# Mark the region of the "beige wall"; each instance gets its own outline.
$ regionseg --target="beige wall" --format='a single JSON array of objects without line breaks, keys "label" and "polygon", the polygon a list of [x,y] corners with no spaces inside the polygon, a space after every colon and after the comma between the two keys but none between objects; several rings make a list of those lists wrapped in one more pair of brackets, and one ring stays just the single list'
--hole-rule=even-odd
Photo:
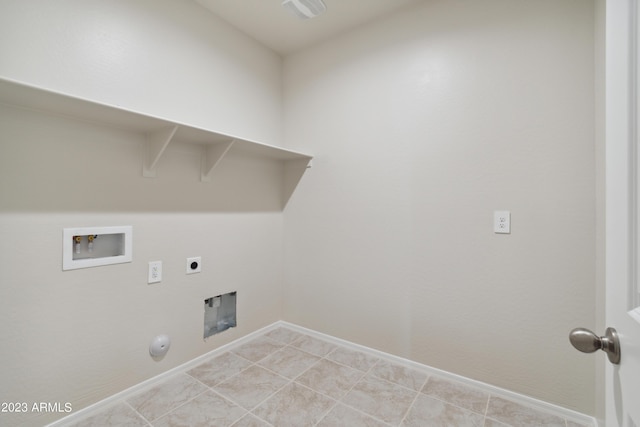
[{"label": "beige wall", "polygon": [[[577,353],[568,343],[568,332],[576,326],[595,327],[596,287],[594,73],[594,2],[580,0],[527,2],[507,0],[465,1],[429,1],[285,59],[285,140],[289,146],[314,153],[314,163],[285,212],[285,320],[593,415],[596,358]],[[504,236],[492,233],[493,210],[511,210],[513,233]]]},{"label": "beige wall", "polygon": [[0,17],[0,76],[143,113],[276,145],[280,144],[282,133],[281,108],[281,58],[194,2],[169,0],[52,1],[42,0],[2,0]]},{"label": "beige wall", "polygon": [[[143,134],[6,108],[0,107],[0,381],[0,402],[69,402],[76,411],[282,318],[282,242],[281,182],[271,163],[231,156],[215,170],[213,183],[200,183],[200,148],[187,145],[171,145],[158,164],[157,179],[142,178]],[[281,59],[190,1],[3,1],[0,7],[0,76],[7,78],[247,138],[278,144],[281,137]],[[133,225],[133,263],[62,272],[62,228],[67,227]],[[203,299],[231,291],[238,291],[238,327],[203,341]],[[65,414],[2,414],[0,425],[42,425]],[[164,332],[172,338],[171,350],[162,361],[155,362],[148,354],[150,339]],[[147,285],[148,261],[163,260],[163,282]],[[201,255],[203,260],[202,274],[185,275],[186,257]]]}]

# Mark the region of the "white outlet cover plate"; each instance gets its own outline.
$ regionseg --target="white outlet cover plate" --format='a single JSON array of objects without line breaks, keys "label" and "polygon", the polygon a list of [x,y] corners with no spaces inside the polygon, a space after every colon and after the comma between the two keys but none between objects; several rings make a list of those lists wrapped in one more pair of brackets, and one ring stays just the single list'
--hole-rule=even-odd
[{"label": "white outlet cover plate", "polygon": [[162,281],[162,261],[155,261],[149,262],[148,277],[148,283],[150,284],[154,283],[158,283]]},{"label": "white outlet cover plate", "polygon": [[510,234],[511,230],[510,229],[510,211],[494,211],[494,232],[500,234]]},{"label": "white outlet cover plate", "polygon": [[[201,271],[202,262],[201,257],[197,256],[199,257],[191,257],[187,258],[186,265],[186,274],[189,274],[200,273]],[[192,268],[192,263],[197,263],[197,267],[196,268]]]}]

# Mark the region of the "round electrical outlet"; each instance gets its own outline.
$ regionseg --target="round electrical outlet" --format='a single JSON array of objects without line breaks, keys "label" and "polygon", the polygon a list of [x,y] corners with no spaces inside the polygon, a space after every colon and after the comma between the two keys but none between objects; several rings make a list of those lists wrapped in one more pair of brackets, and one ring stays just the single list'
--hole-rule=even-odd
[{"label": "round electrical outlet", "polygon": [[187,258],[186,269],[186,274],[190,274],[197,273],[201,272],[201,263],[202,265],[201,257],[189,257],[191,258]]}]

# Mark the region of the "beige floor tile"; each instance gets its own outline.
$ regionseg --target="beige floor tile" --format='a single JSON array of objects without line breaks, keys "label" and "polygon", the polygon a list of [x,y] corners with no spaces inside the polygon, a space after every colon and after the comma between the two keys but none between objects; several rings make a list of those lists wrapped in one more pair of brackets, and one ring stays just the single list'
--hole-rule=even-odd
[{"label": "beige floor tile", "polygon": [[314,391],[296,383],[291,383],[285,387],[253,411],[255,415],[278,427],[298,427],[313,426],[335,405],[335,401]]},{"label": "beige floor tile", "polygon": [[253,340],[247,343],[243,344],[237,348],[233,349],[233,353],[253,362],[256,362],[284,347],[284,344],[264,336],[253,339]]},{"label": "beige floor tile", "polygon": [[207,427],[214,426],[227,427],[245,415],[246,411],[235,404],[225,399],[211,390],[202,394],[166,415],[153,422],[154,427]]},{"label": "beige floor tile", "polygon": [[398,425],[403,418],[412,403],[418,392],[414,392],[406,388],[372,376],[368,375],[357,383],[349,393],[342,400],[343,403],[391,424]]},{"label": "beige floor tile", "polygon": [[511,425],[502,423],[498,421],[489,418],[485,418],[485,420],[484,427],[512,427]]},{"label": "beige floor tile", "polygon": [[477,413],[484,415],[486,411],[489,397],[489,393],[483,391],[458,382],[449,381],[442,378],[432,376],[427,381],[422,391],[425,395],[437,398],[446,402],[465,409],[471,410]]},{"label": "beige floor tile", "polygon": [[68,427],[93,427],[116,426],[147,427],[149,424],[133,410],[130,406],[123,402],[122,402],[107,409],[102,412],[73,424]]},{"label": "beige floor tile", "polygon": [[324,357],[329,353],[337,348],[337,346],[328,342],[312,337],[305,335],[300,338],[294,341],[291,345],[302,350],[320,357]]},{"label": "beige floor tile", "polygon": [[352,408],[339,404],[338,404],[318,423],[317,427],[387,427],[391,425],[382,422]]},{"label": "beige floor tile", "polygon": [[285,377],[292,379],[296,377],[320,360],[320,358],[303,351],[290,346],[287,346],[280,350],[261,360],[258,364],[279,374]]},{"label": "beige floor tile", "polygon": [[367,371],[373,367],[380,359],[369,355],[365,353],[354,350],[344,347],[338,347],[333,352],[329,353],[326,357],[331,360],[361,371]]},{"label": "beige floor tile", "polygon": [[429,377],[426,373],[400,365],[284,328],[279,328],[191,369],[186,373],[173,376],[157,385],[72,425],[77,427],[123,425],[135,427],[204,426],[261,427],[313,426],[322,427],[414,427],[461,426],[508,427],[587,427],[589,425],[566,421],[562,418],[488,393],[465,384],[438,377]]},{"label": "beige floor tile", "polygon": [[248,410],[250,410],[274,393],[289,381],[285,378],[258,366],[254,365],[214,387],[214,390]]},{"label": "beige floor tile", "polygon": [[540,411],[499,397],[491,396],[489,400],[486,417],[511,425],[516,425],[522,427],[532,426],[539,427],[566,427],[565,420],[557,416]]},{"label": "beige floor tile", "polygon": [[419,371],[389,362],[390,361],[381,360],[372,368],[371,373],[375,376],[395,383],[417,391],[421,390],[428,376],[427,374]]},{"label": "beige floor tile", "polygon": [[420,394],[415,401],[403,422],[401,427],[422,427],[426,426],[433,427],[449,427],[453,426],[460,427],[483,427],[484,417],[481,415],[465,409],[443,402],[443,401]]},{"label": "beige floor tile", "polygon": [[207,362],[203,363],[188,371],[188,374],[210,387],[212,387],[249,367],[251,362],[230,352],[227,352]]},{"label": "beige floor tile", "polygon": [[248,414],[242,418],[237,422],[230,427],[271,427],[271,425],[251,414]]},{"label": "beige floor tile", "polygon": [[148,420],[152,421],[192,399],[207,390],[207,387],[197,381],[188,375],[184,374],[180,374],[147,391],[137,395],[127,400],[131,406]]},{"label": "beige floor tile", "polygon": [[349,367],[324,359],[323,359],[309,369],[296,379],[297,382],[335,399],[340,399],[363,377],[364,373]]},{"label": "beige floor tile", "polygon": [[289,344],[298,339],[305,335],[304,334],[285,328],[280,327],[276,329],[265,334],[265,336],[285,344]]}]

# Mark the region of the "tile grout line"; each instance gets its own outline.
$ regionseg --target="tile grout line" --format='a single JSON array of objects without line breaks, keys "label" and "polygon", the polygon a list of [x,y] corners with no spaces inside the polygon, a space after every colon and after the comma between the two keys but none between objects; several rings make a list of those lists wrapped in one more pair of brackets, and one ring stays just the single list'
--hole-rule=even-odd
[{"label": "tile grout line", "polygon": [[[234,399],[221,393],[214,388],[219,385],[225,383],[249,369],[253,367],[264,369],[273,374],[288,380],[289,379],[263,366],[258,364],[262,360],[263,360],[287,346],[285,343],[283,346],[269,353],[255,362],[239,354],[232,350],[229,350],[230,353],[250,363],[249,365],[222,381],[221,381],[210,387],[195,378],[196,380],[221,397],[231,402],[245,411],[245,415],[234,421],[232,425],[236,423],[249,414],[270,425],[272,424],[258,416],[252,412],[263,403],[289,384],[286,383],[271,394],[268,397],[261,401],[250,409],[247,409]],[[270,340],[277,342],[280,342],[263,334],[256,337],[257,338],[265,337]],[[218,356],[218,357],[222,356],[224,353]],[[188,372],[187,375],[191,376]],[[216,360],[214,358],[210,360]]]},{"label": "tile grout line", "polygon": [[[219,381],[212,386],[210,386],[204,383],[197,378],[187,372],[184,373],[189,376],[204,386],[210,391],[214,393],[224,399],[227,400],[235,405],[245,411],[244,415],[233,422],[234,424],[241,420],[244,417],[251,412],[230,397],[224,395],[214,388],[219,385],[226,382],[240,374],[255,365],[255,363],[237,354],[233,353],[234,355],[251,363],[246,368],[242,369],[223,381]],[[222,356],[224,353],[219,356],[213,358],[210,361],[214,360],[218,357]],[[204,391],[198,395],[206,393],[206,391]],[[232,353],[230,350],[229,353]]]},{"label": "tile grout line", "polygon": [[486,416],[486,404],[484,412],[479,412],[449,401],[439,396],[435,396],[427,394],[420,390],[420,394],[425,396],[427,398],[431,399],[436,400],[450,406],[463,411],[468,412],[482,416],[484,419]]},{"label": "tile grout line", "polygon": [[[364,375],[368,374],[378,363],[378,362],[382,360],[383,359],[376,359],[374,363],[366,370],[361,369],[351,366],[339,361],[333,360],[335,359],[330,359],[329,356],[337,351],[340,347],[338,346],[334,350],[327,354],[324,358],[328,361],[339,365],[345,367],[364,373]],[[352,350],[354,353],[365,354],[354,350]]]},{"label": "tile grout line", "polygon": [[484,415],[485,419],[487,416],[489,407],[492,396],[491,394],[488,394],[487,402],[485,406]]},{"label": "tile grout line", "polygon": [[399,424],[397,425],[401,426],[413,408],[413,407],[421,393],[421,391],[427,383],[430,378],[430,376],[428,375],[421,387],[420,390],[417,391],[415,396],[414,397],[414,398],[409,406],[401,419]]},{"label": "tile grout line", "polygon": [[[336,346],[336,348],[327,354],[323,359],[349,368],[360,372],[361,374],[357,381],[354,381],[353,385],[341,396],[334,407],[340,404],[358,411],[364,414],[377,420],[378,418],[352,407],[343,402],[344,398],[351,393],[351,392],[355,387],[373,368],[377,363],[377,362],[369,368],[369,370],[365,372],[361,371],[349,366],[344,365],[327,358],[327,356],[335,352],[340,347]],[[324,415],[326,416],[328,413]]]},{"label": "tile grout line", "polygon": [[[358,380],[345,392],[337,402],[336,406],[340,404],[355,411],[365,415],[388,426],[392,426],[392,424],[388,423],[374,415],[363,411],[346,403],[343,399],[349,395],[358,384],[370,374],[374,375],[371,372],[377,364],[383,360],[379,359],[374,363],[374,364],[365,371],[360,370],[347,365],[341,364],[325,357],[326,360],[354,370],[359,372],[362,374]],[[332,353],[338,349],[338,346],[333,351],[327,354],[327,356]],[[323,395],[325,393],[317,392]]]},{"label": "tile grout line", "polygon": [[228,427],[233,427],[237,425],[239,421],[248,416],[251,416],[259,420],[265,424],[269,427],[275,427],[274,425],[260,417],[259,417],[251,412],[248,411],[247,413],[237,420],[232,424]]},{"label": "tile grout line", "polygon": [[[151,421],[149,421],[149,424],[154,425],[152,424],[161,418],[166,416],[187,404],[191,402],[208,391],[209,391],[209,387],[202,383],[198,380],[185,373],[183,373],[193,379],[197,382],[203,385],[206,389],[184,402],[172,409],[166,412],[155,418]],[[146,416],[145,419],[147,419]]]},{"label": "tile grout line", "polygon": [[[198,382],[208,388],[197,396],[193,400],[199,396],[209,391],[222,398],[223,399],[229,401],[246,412],[243,415],[234,421],[231,425],[235,424],[243,418],[248,414],[252,413],[246,409],[241,405],[239,403],[215,390],[214,387],[211,387],[194,377],[193,378]],[[254,365],[249,365],[248,367],[235,374],[228,379],[230,379],[241,372]],[[218,383],[219,385],[225,381],[222,381]],[[174,411],[177,409],[179,408],[175,408]],[[187,373],[187,375],[191,375]]]},{"label": "tile grout line", "polygon": [[[266,333],[259,336],[275,342],[283,346],[267,354],[263,357],[254,362],[254,361],[249,360],[234,352],[234,354],[252,363],[251,365],[241,371],[242,372],[253,366],[263,369],[288,381],[287,382],[264,399],[260,401],[246,412],[270,425],[271,423],[254,413],[255,410],[286,387],[294,382],[295,378],[301,375],[301,374],[291,379],[280,374],[265,366],[258,364],[263,360],[288,347],[290,347],[308,354],[318,357],[318,356],[296,347],[291,344],[308,335],[302,334],[302,336],[295,339],[289,343],[284,342],[280,340],[266,336]],[[237,402],[228,398],[222,394],[221,396],[226,398],[243,409],[246,409]],[[237,374],[219,383],[220,384],[227,381],[240,373],[239,371]],[[304,371],[304,373],[317,363],[316,362]],[[322,360],[321,356],[318,360]]]},{"label": "tile grout line", "polygon": [[250,413],[257,418],[266,422],[271,425],[271,423],[269,423],[261,417],[252,412],[285,388],[290,385],[295,384],[308,389],[315,393],[319,394],[332,400],[334,403],[328,411],[322,415],[321,419],[325,417],[328,412],[339,402],[335,399],[321,393],[295,381],[294,379],[290,379],[285,377],[270,369],[265,367],[259,366],[264,369],[288,380],[283,386],[275,391],[263,400],[250,410]]},{"label": "tile grout line", "polygon": [[[341,346],[304,334],[289,343],[284,347],[289,347],[318,358],[314,363],[293,378],[286,386],[294,383],[333,401],[333,405],[326,411],[322,415],[314,425],[316,426],[336,407],[341,404],[366,416],[381,422],[387,425],[391,425],[374,416],[351,406],[341,400],[348,395],[353,389],[378,363],[381,360],[379,359],[366,371],[352,367],[328,358],[328,356],[338,350]],[[328,395],[320,391],[316,390],[297,381],[302,376],[323,360],[350,369],[361,374],[357,381],[338,399]],[[305,337],[309,337],[326,343],[331,344],[335,347],[323,356],[320,356],[303,349],[295,346],[294,343]],[[265,366],[259,365],[265,369],[276,374],[278,374]],[[282,349],[280,349],[259,360],[263,360]],[[264,400],[268,400],[270,397]]]},{"label": "tile grout line", "polygon": [[[338,350],[339,346],[332,344],[336,347],[323,356],[316,364],[323,360],[332,363],[334,363],[340,366],[346,367],[355,371],[361,373],[360,377],[356,380],[350,388],[342,394],[339,399],[334,399],[332,398],[335,402],[333,406],[315,423],[315,427],[316,426],[325,419],[330,412],[339,405],[341,404],[345,406],[350,407],[341,400],[348,395],[353,389],[364,377],[367,373],[349,366],[333,361],[327,357],[332,354]],[[316,392],[324,396],[330,397],[319,391],[313,390]],[[363,412],[358,411],[370,417],[372,416]],[[376,416],[372,418],[377,419]]]},{"label": "tile grout line", "polygon": [[119,402],[123,403],[130,408],[140,417],[146,422],[148,426],[152,427],[152,425],[150,421],[140,413],[130,404],[125,400],[127,399],[123,399]]},{"label": "tile grout line", "polygon": [[[385,361],[393,365],[396,365],[411,371],[416,371],[426,375],[425,380],[417,391],[419,392],[424,386],[432,375],[432,374],[402,365],[376,357],[376,361],[368,370],[364,371],[334,360],[326,358],[341,347],[346,348],[354,352],[365,354],[365,353],[350,349],[347,347],[341,346],[307,334],[301,334],[303,335],[284,347],[290,346],[296,349],[316,357],[320,358],[318,361],[325,359],[330,362],[336,363],[336,364],[365,373],[360,378],[349,390],[345,395],[349,393],[353,388],[359,382],[366,376],[370,374],[374,377],[390,384],[394,384],[412,392],[416,391],[416,389],[407,386],[381,377],[371,372],[376,366],[380,365],[380,363]],[[335,348],[323,356],[321,356],[309,352],[293,345],[297,341],[305,337],[310,337],[316,340],[335,346]],[[259,360],[256,364],[265,359],[274,353],[282,349],[279,349]],[[313,365],[304,371],[304,372],[308,371]],[[278,373],[265,368],[271,372]],[[297,379],[299,375],[293,379]],[[261,364],[259,366],[264,368]]]},{"label": "tile grout line", "polygon": [[485,408],[483,422],[483,426],[485,426],[487,422],[488,415],[488,411],[490,404],[492,396],[489,392],[488,396],[487,401]]},{"label": "tile grout line", "polygon": [[[314,425],[315,426],[323,420],[340,402],[337,400],[296,381],[296,380],[315,366],[321,361],[326,359],[326,355],[322,357],[295,346],[292,344],[309,335],[304,335],[297,338],[289,343],[286,343],[284,347],[269,354],[261,359],[256,364],[263,360],[288,347],[297,350],[319,359],[292,378],[290,379],[278,373],[263,365],[257,365],[266,370],[289,380],[290,381],[280,389],[268,397],[257,406],[259,406],[267,400],[286,387],[294,383],[310,390],[315,393],[328,398],[334,402],[327,411],[325,411]],[[338,347],[336,347],[327,353],[327,355],[335,351]],[[252,412],[252,414],[262,420],[262,419]]]},{"label": "tile grout line", "polygon": [[[265,368],[257,364],[257,362],[252,365],[257,367],[264,369],[288,381],[285,384],[278,388],[270,394],[264,399],[260,401],[249,409],[248,410],[251,414],[261,419],[262,419],[252,412],[276,394],[283,389],[290,383],[289,379],[275,372]],[[245,410],[245,407],[236,402],[231,400],[236,404]]]},{"label": "tile grout line", "polygon": [[[324,356],[319,356],[293,345],[296,342],[303,338],[301,337],[288,344],[291,347],[309,354],[320,358],[319,360],[297,376],[292,380],[298,384],[303,385],[296,381],[301,376],[316,365],[319,361],[324,360],[361,372],[362,374],[358,380],[354,383],[323,417],[315,424],[317,425],[337,404],[341,404],[374,419],[378,420],[378,418],[351,406],[341,400],[348,395],[358,383],[359,383],[369,374],[376,378],[391,384],[399,386],[416,393],[414,398],[402,418],[400,424],[402,424],[410,412],[428,381],[433,375],[426,373],[426,378],[419,388],[416,390],[405,385],[376,375],[372,372],[375,367],[379,365],[384,360],[378,358],[374,364],[366,371],[361,370],[334,360],[328,358],[341,347],[336,345],[336,347]],[[477,414],[481,416],[483,423],[485,422],[490,393],[487,393],[487,403],[483,414],[445,400],[436,396],[430,396],[425,394],[425,396],[441,402],[455,408],[471,414]],[[306,387],[329,398],[331,397],[319,391]],[[334,344],[315,337],[311,337],[329,344]],[[366,354],[355,350],[350,350],[357,353]],[[403,367],[412,371],[414,370],[408,367]],[[447,380],[449,383],[454,381]],[[425,373],[418,370],[415,371]]]},{"label": "tile grout line", "polygon": [[333,403],[329,409],[322,413],[318,420],[314,425],[315,426],[323,420],[333,409],[338,403],[339,405],[339,400],[338,400],[318,391],[315,390],[303,384],[296,382],[293,379],[291,383],[294,383],[313,392],[329,399],[334,402]]}]

